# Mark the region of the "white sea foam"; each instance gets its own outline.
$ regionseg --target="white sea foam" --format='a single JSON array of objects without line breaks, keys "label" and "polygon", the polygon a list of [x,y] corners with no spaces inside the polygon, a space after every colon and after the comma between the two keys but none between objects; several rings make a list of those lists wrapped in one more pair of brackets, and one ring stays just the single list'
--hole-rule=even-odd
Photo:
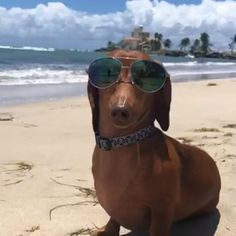
[{"label": "white sea foam", "polygon": [[[0,72],[0,86],[3,85],[11,86],[12,85],[27,85],[32,84],[30,85],[51,84],[60,84],[67,83],[71,84],[76,83],[86,83],[88,80],[88,76],[82,71],[63,71],[43,70],[39,69],[39,70],[32,69],[30,70],[16,70]],[[193,76],[208,75],[219,75],[226,76],[230,74],[235,74],[236,76],[236,71],[193,71],[187,70],[189,71],[174,71],[170,72],[171,77],[175,77],[177,78],[182,76],[184,77],[189,76],[189,77]]]},{"label": "white sea foam", "polygon": [[236,62],[204,62],[193,61],[189,62],[174,62],[176,63],[168,62],[164,62],[163,65],[169,67],[173,67],[184,66],[188,67],[201,66],[236,66]]},{"label": "white sea foam", "polygon": [[236,71],[200,71],[202,72],[196,71],[182,71],[180,72],[175,72],[171,73],[171,76],[185,76],[190,75],[188,76],[195,75],[218,75],[216,74],[220,75],[223,74],[221,75],[235,74],[236,76]]},{"label": "white sea foam", "polygon": [[198,65],[198,62],[196,61],[192,61],[194,62],[164,62],[163,65],[169,67],[184,66],[193,66]]},{"label": "white sea foam", "polygon": [[37,84],[50,84],[71,83],[80,83],[87,82],[87,76],[84,70],[72,71],[74,70],[54,70],[39,68],[33,68],[33,69],[11,70],[0,71],[0,85],[16,85]]},{"label": "white sea foam", "polygon": [[48,51],[52,52],[56,50],[53,48],[48,48],[38,47],[34,47],[26,46],[22,47],[6,46],[0,45],[0,48],[5,49],[20,50],[26,50],[41,51]]},{"label": "white sea foam", "polygon": [[[86,83],[88,79],[86,72],[85,72],[87,65],[77,64],[71,65],[73,64],[46,64],[48,65],[42,64],[36,65],[32,64],[19,65],[15,66],[9,65],[0,67],[0,85],[12,85],[43,84],[52,84],[75,83]],[[167,70],[171,76],[177,78],[182,76],[184,77],[195,78],[196,76],[207,75],[219,75],[223,77],[230,75],[236,75],[236,62],[208,62],[202,63],[195,61],[190,62],[184,62],[176,63],[168,62],[163,65],[167,67]]]},{"label": "white sea foam", "polygon": [[206,62],[205,64],[209,66],[236,66],[236,62]]}]

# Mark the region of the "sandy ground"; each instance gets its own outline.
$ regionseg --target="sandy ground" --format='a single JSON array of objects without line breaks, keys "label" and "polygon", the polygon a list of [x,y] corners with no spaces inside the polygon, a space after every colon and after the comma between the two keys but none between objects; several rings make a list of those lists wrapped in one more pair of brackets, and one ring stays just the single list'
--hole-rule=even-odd
[{"label": "sandy ground", "polygon": [[[108,217],[102,208],[97,203],[93,189],[93,182],[91,174],[91,159],[94,142],[92,130],[90,108],[86,97],[54,102],[46,102],[21,106],[0,108],[0,235],[9,236],[59,236],[88,234],[90,229],[104,225]],[[200,219],[185,221],[174,226],[171,235],[188,236],[210,236],[214,235],[223,236],[236,235],[236,104],[236,79],[211,81],[211,87],[208,81],[181,83],[173,83],[173,98],[171,114],[171,125],[167,134],[174,137],[183,142],[199,146],[209,152],[216,162],[220,170],[222,181],[221,199],[218,208],[219,212]]]}]

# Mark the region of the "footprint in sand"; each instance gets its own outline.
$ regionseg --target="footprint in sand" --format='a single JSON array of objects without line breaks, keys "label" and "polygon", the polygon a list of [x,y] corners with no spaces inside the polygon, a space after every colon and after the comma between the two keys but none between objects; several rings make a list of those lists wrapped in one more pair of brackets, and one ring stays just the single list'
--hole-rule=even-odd
[{"label": "footprint in sand", "polygon": [[30,173],[33,167],[33,165],[29,163],[23,162],[14,162],[16,163],[11,162],[13,163],[0,163],[0,185],[3,186],[9,186],[18,184],[22,182],[28,177],[32,177],[32,174]]}]

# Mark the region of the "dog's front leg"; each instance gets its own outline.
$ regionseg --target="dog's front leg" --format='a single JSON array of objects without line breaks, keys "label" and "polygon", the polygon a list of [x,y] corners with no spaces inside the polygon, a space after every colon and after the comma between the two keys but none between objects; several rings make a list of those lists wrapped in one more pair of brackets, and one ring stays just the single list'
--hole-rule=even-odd
[{"label": "dog's front leg", "polygon": [[153,207],[151,210],[151,219],[150,232],[150,236],[169,236],[170,234],[170,230],[173,219],[173,215],[174,211],[172,206],[169,204],[165,204],[161,205],[157,208]]},{"label": "dog's front leg", "polygon": [[99,230],[94,233],[93,236],[119,236],[120,226],[116,221],[111,218],[110,218],[107,224],[106,225],[106,226]]}]

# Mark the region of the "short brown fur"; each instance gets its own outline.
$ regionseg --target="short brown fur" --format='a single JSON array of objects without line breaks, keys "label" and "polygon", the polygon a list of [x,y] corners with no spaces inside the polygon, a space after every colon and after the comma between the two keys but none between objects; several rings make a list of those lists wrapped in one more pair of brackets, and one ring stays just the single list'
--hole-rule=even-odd
[{"label": "short brown fur", "polygon": [[[93,156],[93,164],[92,169],[97,196],[100,203],[111,217],[105,228],[95,234],[100,235],[118,236],[120,225],[132,230],[149,230],[151,236],[169,236],[171,223],[188,217],[202,215],[214,211],[218,202],[221,183],[218,170],[214,161],[206,152],[195,147],[183,144],[167,136],[159,130],[155,136],[139,143],[106,151],[101,149],[96,145]],[[139,90],[133,85],[129,83],[130,79],[129,69],[125,68],[121,74],[121,82],[107,89],[99,90],[88,84],[88,93],[93,115],[93,129],[105,137],[115,137],[132,133],[153,123],[156,119],[163,130],[167,130],[169,126],[169,114],[171,98],[171,83],[169,77],[161,90],[152,94],[145,93]],[[122,64],[130,66],[133,61],[142,59],[151,60],[148,55],[135,51],[116,50],[109,55],[113,57],[121,57]],[[111,114],[121,104],[128,111],[129,117],[124,121],[121,117],[115,119]],[[123,57],[137,58],[132,60]]]}]

